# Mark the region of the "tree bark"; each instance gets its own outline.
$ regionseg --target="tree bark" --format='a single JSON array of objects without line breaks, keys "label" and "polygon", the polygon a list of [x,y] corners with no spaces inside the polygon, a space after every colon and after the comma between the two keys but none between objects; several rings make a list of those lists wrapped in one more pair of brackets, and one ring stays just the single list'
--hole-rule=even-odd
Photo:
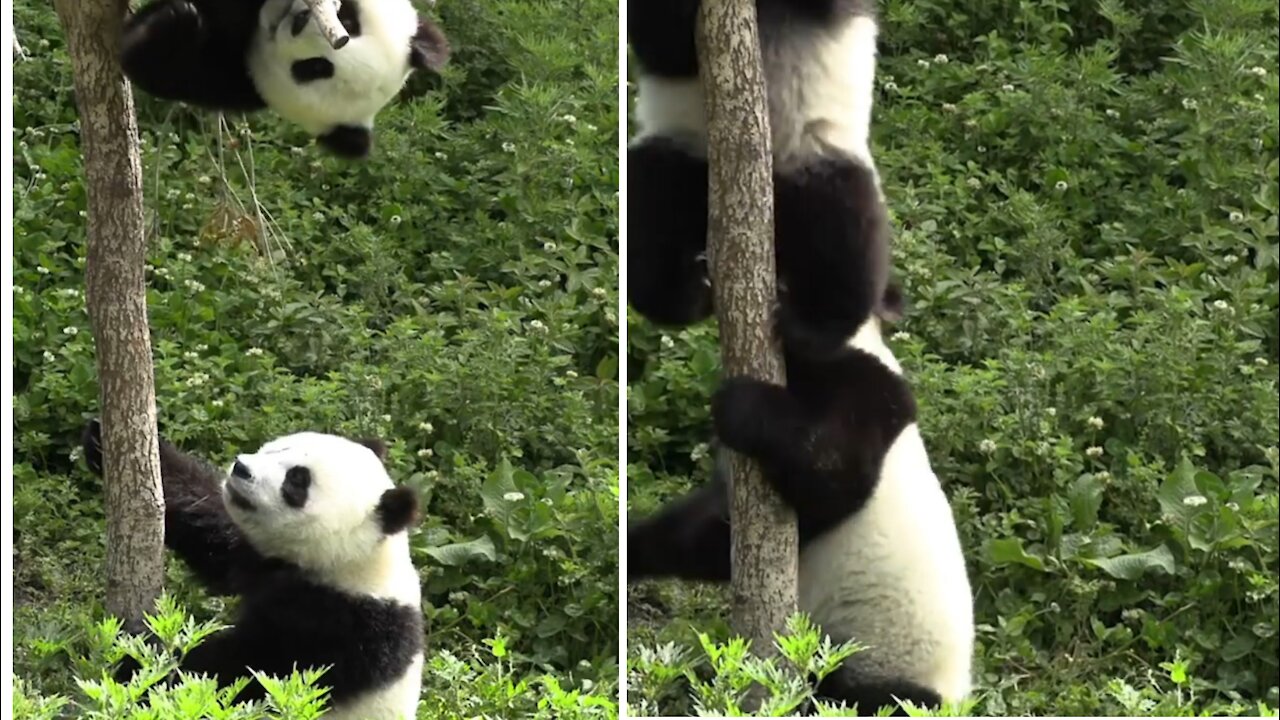
[{"label": "tree bark", "polygon": [[55,7],[65,33],[73,71],[88,199],[86,276],[86,301],[95,343],[99,382],[107,532],[106,561],[106,608],[133,630],[139,629],[144,613],[151,612],[163,585],[164,502],[160,474],[152,357],[146,304],[145,271],[146,248],[137,126],[131,92],[118,63],[122,22],[127,6],[126,0],[55,0]]},{"label": "tree bark", "polygon": [[[784,361],[771,333],[770,314],[776,302],[771,138],[754,0],[702,0],[697,48],[708,117],[709,209],[708,253],[725,376],[746,376],[785,385]],[[732,595],[734,631],[751,640],[756,654],[764,656],[774,653],[773,633],[782,629],[797,605],[798,538],[794,513],[764,481],[758,464],[735,453],[731,458]]]}]

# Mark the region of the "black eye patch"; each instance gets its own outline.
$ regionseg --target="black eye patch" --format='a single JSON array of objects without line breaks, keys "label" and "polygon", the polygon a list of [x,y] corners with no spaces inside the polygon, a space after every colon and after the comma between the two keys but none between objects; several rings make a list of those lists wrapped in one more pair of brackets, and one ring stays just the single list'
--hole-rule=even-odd
[{"label": "black eye patch", "polygon": [[314,81],[333,77],[335,71],[333,63],[324,57],[316,57],[293,62],[290,69],[293,79],[299,84],[305,84]]},{"label": "black eye patch", "polygon": [[313,479],[308,468],[301,466],[294,466],[287,471],[281,489],[281,496],[286,505],[295,509],[303,507],[307,503],[309,488]]}]

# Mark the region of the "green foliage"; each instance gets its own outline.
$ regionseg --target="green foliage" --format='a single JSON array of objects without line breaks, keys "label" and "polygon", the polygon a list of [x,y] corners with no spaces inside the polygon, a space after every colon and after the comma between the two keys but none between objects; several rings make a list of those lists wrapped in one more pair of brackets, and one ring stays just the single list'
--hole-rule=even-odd
[{"label": "green foliage", "polygon": [[[147,284],[161,431],[173,442],[218,464],[279,434],[306,429],[388,438],[391,475],[420,492],[427,512],[411,546],[424,578],[428,657],[448,651],[463,658],[485,638],[507,638],[501,673],[486,659],[464,661],[486,692],[508,682],[584,715],[609,710],[617,668],[617,213],[616,4],[607,0],[461,0],[440,5],[441,23],[458,52],[442,79],[416,74],[401,101],[380,114],[373,158],[355,165],[326,156],[295,129],[267,114],[220,118],[138,95],[149,244]],[[98,386],[83,290],[86,197],[70,69],[55,16],[49,4],[22,2],[13,10],[29,59],[15,63],[14,366],[17,670],[25,697],[85,698],[72,667],[84,644],[84,621],[101,616],[102,487],[78,462],[78,428],[96,412]],[[222,600],[204,596],[175,561],[168,586],[199,619],[229,618]],[[424,696],[439,690],[428,673]]]},{"label": "green foliage", "polygon": [[[890,342],[913,383],[932,460],[951,498],[974,583],[978,627],[976,713],[994,715],[1188,714],[1242,712],[1280,705],[1280,587],[1278,482],[1280,301],[1276,3],[1240,0],[966,3],[949,0],[893,0],[882,4],[882,47],[872,144],[895,219],[894,264],[909,301],[907,318],[891,331]],[[668,333],[629,318],[629,499],[632,512],[643,513],[710,475],[708,402],[719,374],[714,323]],[[725,638],[725,599],[707,588],[668,583],[634,587],[628,613],[632,646],[699,646],[688,626]],[[1190,669],[1185,682],[1175,684],[1161,665],[1173,657]],[[643,695],[661,710],[685,709],[675,698]]]}]

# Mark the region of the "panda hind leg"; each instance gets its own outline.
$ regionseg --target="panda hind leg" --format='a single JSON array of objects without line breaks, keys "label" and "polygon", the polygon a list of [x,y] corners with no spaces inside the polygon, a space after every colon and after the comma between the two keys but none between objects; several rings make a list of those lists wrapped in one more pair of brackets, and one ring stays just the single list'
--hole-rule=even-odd
[{"label": "panda hind leg", "polygon": [[819,682],[816,695],[826,703],[842,703],[847,707],[857,707],[859,714],[863,716],[873,715],[883,707],[894,707],[893,716],[907,716],[899,701],[907,701],[918,707],[937,709],[942,703],[942,697],[935,691],[906,679],[888,680],[862,678],[846,664]]},{"label": "panda hind leg", "polygon": [[707,264],[705,259],[708,209],[706,161],[690,154],[676,142],[668,138],[650,137],[639,141],[628,150],[628,300],[634,309],[653,323],[681,327],[704,319],[712,313],[712,297]]},{"label": "panda hind leg", "polygon": [[730,579],[730,530],[727,486],[719,473],[712,481],[669,504],[653,515],[633,523],[628,530],[628,582],[647,579],[676,578],[695,581],[726,582]]},{"label": "panda hind leg", "polygon": [[210,18],[202,8],[207,6],[186,0],[158,0],[147,5],[126,19],[122,37],[121,66],[129,80],[149,94],[169,100],[185,102],[215,110],[250,111],[266,107],[249,76],[246,60],[247,48],[256,24],[256,15],[245,13],[238,3],[228,2],[223,5],[228,13],[240,13],[243,17],[233,16]]}]

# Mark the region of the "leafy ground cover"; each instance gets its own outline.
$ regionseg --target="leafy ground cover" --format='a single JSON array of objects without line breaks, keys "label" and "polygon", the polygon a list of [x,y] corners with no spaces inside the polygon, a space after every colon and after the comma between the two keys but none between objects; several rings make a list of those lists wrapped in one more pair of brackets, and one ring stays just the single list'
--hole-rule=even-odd
[{"label": "leafy ground cover", "polygon": [[[422,717],[613,717],[617,670],[617,213],[616,4],[607,0],[448,0],[437,7],[456,52],[444,78],[414,77],[403,101],[380,115],[374,157],[365,164],[342,163],[309,146],[299,132],[268,116],[227,120],[138,97],[150,238],[149,295],[161,431],[175,443],[221,464],[237,451],[299,428],[377,435],[391,440],[390,471],[422,493],[428,512],[412,546],[425,578],[428,657]],[[15,66],[15,359],[16,670],[27,717],[83,716],[102,705],[75,680],[98,681],[103,660],[119,650],[99,607],[104,534],[101,487],[76,456],[77,429],[97,408],[94,358],[83,295],[85,196],[69,65],[55,16],[48,3],[20,2],[14,19],[29,57]],[[196,623],[226,618],[222,604],[201,594],[174,560],[168,589]],[[312,717],[292,705],[281,717]]]},{"label": "leafy ground cover", "polygon": [[[951,500],[966,550],[977,603],[976,714],[1090,715],[1256,713],[1279,702],[1278,436],[1277,9],[1260,0],[968,3],[949,0],[891,0],[882,4],[882,47],[873,144],[896,221],[895,264],[908,296],[908,318],[893,329],[891,343],[918,393],[923,432]],[[714,324],[664,334],[638,318],[629,320],[629,508],[644,513],[710,473],[708,401],[719,374]],[[628,605],[632,709],[647,712],[727,708],[726,692],[701,685],[714,676],[730,686],[743,672],[725,668],[725,598],[709,588],[653,583],[633,589]]]}]

